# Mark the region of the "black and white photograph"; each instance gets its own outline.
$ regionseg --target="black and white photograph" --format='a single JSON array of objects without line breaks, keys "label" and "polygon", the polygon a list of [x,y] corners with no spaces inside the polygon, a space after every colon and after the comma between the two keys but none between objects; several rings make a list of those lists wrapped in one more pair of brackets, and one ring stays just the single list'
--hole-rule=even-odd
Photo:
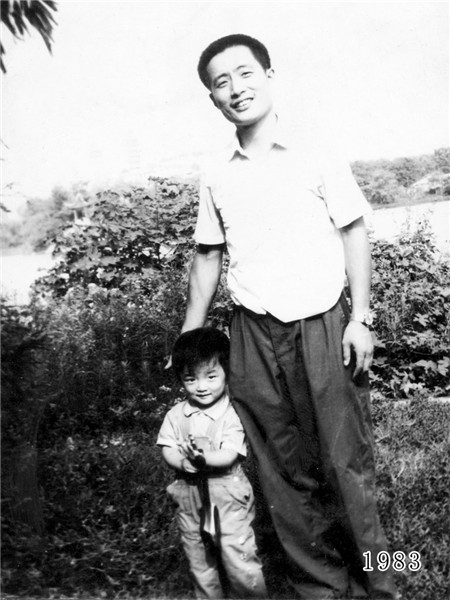
[{"label": "black and white photograph", "polygon": [[450,590],[450,5],[449,1],[303,1],[1,0],[1,587],[3,600],[449,600]]}]

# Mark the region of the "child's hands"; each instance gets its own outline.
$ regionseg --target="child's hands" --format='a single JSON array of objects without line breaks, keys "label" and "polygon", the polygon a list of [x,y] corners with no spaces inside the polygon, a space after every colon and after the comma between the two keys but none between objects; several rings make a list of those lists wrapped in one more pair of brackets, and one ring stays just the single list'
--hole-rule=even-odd
[{"label": "child's hands", "polygon": [[205,467],[206,463],[203,451],[198,448],[194,438],[191,434],[180,444],[180,447],[185,456],[196,469],[199,470]]},{"label": "child's hands", "polygon": [[186,457],[182,459],[182,470],[189,473],[197,473],[199,470],[192,462],[189,458]]}]

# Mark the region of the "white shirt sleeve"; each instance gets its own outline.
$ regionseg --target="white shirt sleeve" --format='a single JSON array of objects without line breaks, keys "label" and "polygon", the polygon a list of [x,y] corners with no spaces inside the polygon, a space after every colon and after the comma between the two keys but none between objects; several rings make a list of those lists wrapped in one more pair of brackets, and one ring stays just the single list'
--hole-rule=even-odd
[{"label": "white shirt sleeve", "polygon": [[221,439],[220,448],[234,451],[243,457],[247,456],[247,450],[244,430],[241,422],[237,414],[234,409],[228,411],[221,434]]},{"label": "white shirt sleeve", "polygon": [[356,181],[353,175],[348,161],[339,153],[330,151],[325,155],[321,161],[321,169],[325,200],[327,205],[329,214],[334,223],[337,228],[341,228],[351,223],[357,219],[371,212],[371,208],[362,191]]},{"label": "white shirt sleeve", "polygon": [[159,446],[176,447],[181,437],[181,432],[175,421],[170,417],[172,417],[171,410],[166,414],[161,426],[156,443]]},{"label": "white shirt sleeve", "polygon": [[200,244],[211,245],[221,244],[225,242],[225,233],[220,215],[214,204],[210,187],[208,185],[205,176],[202,176],[200,184],[199,207],[196,227],[194,235],[195,241]]}]

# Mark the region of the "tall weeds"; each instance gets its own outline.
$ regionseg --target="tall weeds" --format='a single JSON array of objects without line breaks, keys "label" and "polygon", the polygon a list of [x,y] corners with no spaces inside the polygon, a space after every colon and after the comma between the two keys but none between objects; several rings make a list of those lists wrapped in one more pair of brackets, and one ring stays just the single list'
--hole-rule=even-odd
[{"label": "tall weeds", "polygon": [[[31,597],[66,594],[116,598],[148,597],[189,598],[193,596],[165,488],[172,475],[162,463],[154,442],[165,411],[181,396],[179,386],[164,366],[183,319],[189,257],[180,246],[177,260],[149,277],[135,277],[132,282],[119,288],[75,285],[63,296],[37,293],[30,307],[23,311],[5,305],[3,311],[3,376],[14,392],[3,406],[5,423],[11,423],[20,403],[25,412],[40,413],[37,434],[37,474],[45,527],[44,531],[3,512],[3,590]],[[448,468],[448,407],[428,404],[428,396],[448,393],[448,376],[450,271],[447,263],[436,252],[426,230],[420,230],[394,243],[374,242],[374,273],[373,300],[377,346],[372,377],[381,515],[393,550],[422,552],[423,570],[396,574],[405,600],[444,600],[449,548],[444,529],[450,483]],[[272,598],[290,598],[281,578],[283,559],[277,552],[269,522],[260,519],[258,527],[261,550]],[[213,323],[226,329],[232,305],[222,286],[210,314]],[[40,339],[24,360],[10,360],[27,341]],[[400,397],[416,398],[408,409],[393,408],[393,402]],[[19,418],[14,421],[18,433],[26,421]]]}]

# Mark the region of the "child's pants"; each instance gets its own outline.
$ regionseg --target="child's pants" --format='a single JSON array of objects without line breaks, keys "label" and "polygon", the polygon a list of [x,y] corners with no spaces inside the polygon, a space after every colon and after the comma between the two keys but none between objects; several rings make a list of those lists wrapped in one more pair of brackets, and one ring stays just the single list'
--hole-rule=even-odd
[{"label": "child's pants", "polygon": [[[237,473],[208,479],[211,503],[218,507],[220,519],[220,554],[222,563],[227,576],[232,596],[238,598],[267,598],[262,571],[262,565],[256,554],[255,536],[252,526],[255,514],[253,491],[247,478],[238,469]],[[194,581],[196,597],[216,599],[225,597],[219,577],[218,562],[214,552],[205,546],[200,533],[200,514],[201,502],[197,484],[179,479],[168,486],[167,491],[177,507],[177,520],[185,553],[189,561],[191,574]]]}]

